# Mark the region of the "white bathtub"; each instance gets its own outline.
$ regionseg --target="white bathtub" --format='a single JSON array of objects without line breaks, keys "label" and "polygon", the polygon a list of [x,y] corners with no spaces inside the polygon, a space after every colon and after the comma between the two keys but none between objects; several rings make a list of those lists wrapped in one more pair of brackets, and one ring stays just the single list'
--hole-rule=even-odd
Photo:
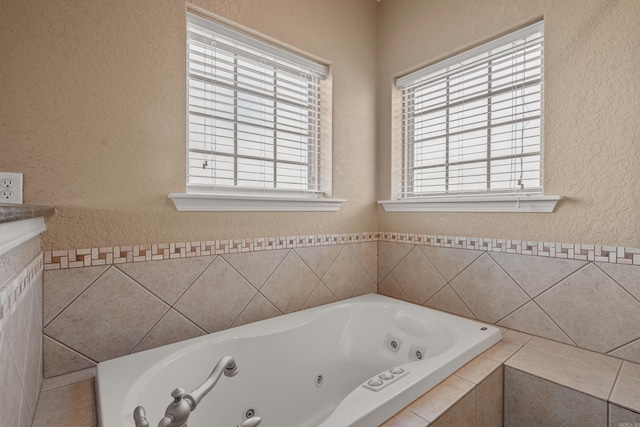
[{"label": "white bathtub", "polygon": [[[251,409],[263,420],[259,427],[335,427],[358,426],[369,427],[379,425],[483,351],[501,340],[500,329],[474,321],[374,294],[359,297],[254,323],[100,363],[97,369],[96,384],[100,427],[134,426],[132,411],[138,404],[145,407],[151,426],[155,427],[172,399],[169,393],[179,385],[190,392],[200,385],[223,356],[230,355],[236,359],[239,372],[234,378],[223,377],[198,406],[189,419],[189,427],[234,427],[242,422],[247,411]],[[395,367],[405,371],[374,391],[362,385]]]}]

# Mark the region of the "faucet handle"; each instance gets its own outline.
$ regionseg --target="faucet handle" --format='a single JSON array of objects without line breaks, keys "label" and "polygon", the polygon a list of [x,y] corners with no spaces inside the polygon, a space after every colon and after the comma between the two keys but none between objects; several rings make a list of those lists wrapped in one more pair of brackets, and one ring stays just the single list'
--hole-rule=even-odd
[{"label": "faucet handle", "polygon": [[182,401],[183,397],[186,393],[186,390],[180,387],[178,387],[171,392],[171,396],[174,398],[174,402],[177,403],[181,401]]},{"label": "faucet handle", "polygon": [[149,427],[149,423],[147,419],[146,418],[146,413],[143,407],[139,406],[135,408],[133,415],[136,427]]}]

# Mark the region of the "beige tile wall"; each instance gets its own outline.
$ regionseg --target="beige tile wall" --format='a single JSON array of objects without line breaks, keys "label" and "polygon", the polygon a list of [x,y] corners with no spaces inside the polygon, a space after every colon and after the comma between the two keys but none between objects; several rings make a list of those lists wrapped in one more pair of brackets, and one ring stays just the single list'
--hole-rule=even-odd
[{"label": "beige tile wall", "polygon": [[640,266],[627,263],[598,262],[587,254],[582,260],[555,256],[525,255],[514,253],[497,252],[495,247],[487,247],[483,250],[465,249],[388,241],[378,243],[378,267],[379,293],[517,330],[640,363]]},{"label": "beige tile wall", "polygon": [[49,377],[89,367],[104,360],[368,292],[379,293],[640,363],[640,250],[629,248],[378,232],[364,233],[253,239],[45,252],[44,353],[45,377]]},{"label": "beige tile wall", "polygon": [[16,273],[0,287],[0,425],[26,427],[30,427],[34,416],[43,378],[42,371],[42,308],[43,266],[41,253],[36,249],[34,258],[34,246],[30,240],[6,255],[2,269],[12,268]]},{"label": "beige tile wall", "polygon": [[244,324],[363,294],[377,291],[377,242],[341,243],[338,239],[334,244],[262,251],[229,253],[68,269],[46,270],[44,282],[44,370],[46,378],[92,366],[101,361]]}]

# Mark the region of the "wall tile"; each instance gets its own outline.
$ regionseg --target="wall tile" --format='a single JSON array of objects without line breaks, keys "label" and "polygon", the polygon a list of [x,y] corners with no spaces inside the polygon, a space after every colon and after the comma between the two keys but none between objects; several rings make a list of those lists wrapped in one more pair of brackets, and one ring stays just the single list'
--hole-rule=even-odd
[{"label": "wall tile", "polygon": [[30,317],[29,328],[25,337],[27,341],[27,348],[24,374],[22,381],[24,393],[30,414],[34,414],[37,401],[43,376],[42,363],[42,345],[43,337],[42,330],[43,326],[42,321],[42,307],[41,300],[43,275],[41,273],[32,286],[32,307],[30,311]]},{"label": "wall tile", "polygon": [[520,289],[517,285],[487,254],[483,254],[466,269],[451,281],[450,285],[466,305],[479,320],[495,323],[513,311],[526,303],[529,299],[525,292]]},{"label": "wall tile", "polygon": [[553,354],[560,357],[589,365],[613,373],[618,373],[622,362],[618,359],[596,352],[583,349],[575,346],[567,345],[551,340],[538,337],[534,337],[527,342],[527,347]]},{"label": "wall tile", "polygon": [[368,274],[364,275],[353,294],[354,298],[356,296],[364,295],[370,293],[377,293],[377,285],[373,279],[372,279]]},{"label": "wall tile", "polygon": [[320,278],[324,275],[343,248],[343,245],[333,245],[329,246],[322,246],[303,248],[296,248],[295,251],[313,272]]},{"label": "wall tile", "polygon": [[322,278],[322,281],[333,294],[340,300],[352,297],[355,290],[362,279],[367,273],[358,260],[348,248],[344,247],[334,261]]},{"label": "wall tile", "polygon": [[629,409],[622,408],[616,405],[609,403],[609,427],[635,427],[640,424],[640,413],[628,410]]},{"label": "wall tile", "polygon": [[640,337],[640,302],[630,297],[630,295],[592,263],[583,268],[536,298],[538,304],[578,346],[601,352],[607,352]]},{"label": "wall tile", "polygon": [[456,375],[461,377],[475,384],[478,384],[484,380],[495,371],[501,368],[502,363],[493,359],[480,355],[472,360],[456,371]]},{"label": "wall tile", "polygon": [[413,249],[415,245],[400,243],[382,242],[378,242],[378,256],[384,263],[391,270]]},{"label": "wall tile", "polygon": [[117,268],[124,272],[138,283],[168,304],[171,305],[175,303],[180,296],[196,279],[214,259],[215,257],[207,256],[209,257],[198,257],[168,260],[164,260],[122,264],[118,265]]},{"label": "wall tile", "polygon": [[368,268],[375,261],[377,257],[377,242],[367,242],[363,243],[349,244],[347,246],[352,253],[353,253],[364,268]]},{"label": "wall tile", "polygon": [[44,302],[43,306],[44,314],[44,324],[46,325],[80,294],[87,288],[102,274],[107,270],[108,266],[99,266],[74,269],[44,271]]},{"label": "wall tile", "polygon": [[397,414],[393,417],[385,422],[381,427],[425,427],[429,426],[429,422],[420,417],[407,409],[405,409]]},{"label": "wall tile", "polygon": [[476,427],[502,427],[504,422],[503,418],[504,406],[504,369],[501,365],[500,367],[478,384],[476,392],[477,396],[477,416]]},{"label": "wall tile", "polygon": [[427,301],[424,305],[428,307],[475,319],[473,314],[464,303],[456,294],[450,286],[446,285]]},{"label": "wall tile", "polygon": [[617,374],[582,362],[572,360],[556,355],[525,346],[505,362],[506,366],[518,369],[559,384],[563,384],[573,389],[603,400],[607,399],[613,387]]},{"label": "wall tile", "polygon": [[456,403],[439,418],[432,423],[433,427],[469,426],[476,426],[476,390],[474,389],[466,395],[459,401]]},{"label": "wall tile", "polygon": [[624,359],[638,363],[640,363],[640,338],[627,344],[619,348],[608,353],[607,354]]},{"label": "wall tile", "polygon": [[15,360],[4,333],[0,330],[0,383],[2,386],[0,388],[0,425],[5,426],[12,426],[20,419],[21,407],[23,400],[22,387]]},{"label": "wall tile", "polygon": [[224,259],[246,279],[257,289],[260,289],[268,278],[282,261],[290,250],[275,250],[273,251],[263,251],[221,255]]},{"label": "wall tile", "polygon": [[395,278],[389,274],[378,286],[378,292],[383,295],[402,300],[409,301],[408,297],[399,285]]},{"label": "wall tile", "polygon": [[321,281],[312,292],[307,300],[303,305],[302,309],[310,308],[338,301],[337,299],[325,285]]},{"label": "wall tile", "polygon": [[61,342],[96,361],[102,361],[129,354],[145,335],[169,309],[167,305],[115,268],[113,266],[45,328],[45,334]]},{"label": "wall tile", "polygon": [[144,337],[131,352],[134,353],[161,346],[200,336],[205,335],[205,332],[176,311],[171,308],[160,320]]},{"label": "wall tile", "polygon": [[625,408],[636,412],[640,412],[640,364],[631,363],[626,361],[625,360],[610,397],[610,402]]},{"label": "wall tile", "polygon": [[40,236],[36,236],[24,242],[23,243],[7,252],[0,255],[0,289],[2,289],[6,283],[16,275],[20,273],[32,260],[40,254]]},{"label": "wall tile", "polygon": [[212,263],[176,303],[173,307],[187,318],[209,333],[229,328],[257,292],[255,288],[222,258],[218,257]]},{"label": "wall tile", "polygon": [[318,278],[302,260],[295,251],[291,251],[284,259],[267,281],[261,289],[262,294],[283,313],[289,313],[300,310],[306,300],[319,282]]},{"label": "wall tile", "polygon": [[257,293],[246,307],[234,322],[232,326],[234,327],[278,316],[282,314],[276,307],[261,294]]},{"label": "wall tile", "polygon": [[389,270],[382,260],[378,257],[377,262],[377,282],[379,283],[386,278],[390,271]]},{"label": "wall tile", "polygon": [[532,256],[501,253],[492,252],[490,255],[522,288],[529,296],[533,298],[587,264],[587,261],[570,260]]},{"label": "wall tile", "polygon": [[21,382],[23,382],[26,374],[27,356],[30,341],[29,338],[30,325],[32,318],[32,306],[34,291],[33,287],[23,294],[22,298],[18,303],[14,312],[5,323],[4,328],[7,344],[11,349],[14,356],[16,365]]},{"label": "wall tile", "polygon": [[70,372],[76,371],[95,366],[96,362],[51,339],[50,337],[44,336],[43,341],[44,373],[45,378],[50,378]]},{"label": "wall tile", "polygon": [[504,423],[506,427],[515,426],[564,426],[601,427],[607,424],[607,405],[605,401],[556,384],[509,367],[505,367],[505,394]]},{"label": "wall tile", "polygon": [[475,388],[475,384],[455,375],[452,375],[433,388],[428,392],[408,406],[408,409],[420,416],[428,421],[432,422],[440,417],[453,404],[459,401]]},{"label": "wall tile", "polygon": [[465,250],[428,246],[419,246],[420,250],[426,255],[440,273],[447,281],[451,280],[480,256],[483,252],[472,250]]},{"label": "wall tile", "polygon": [[397,281],[411,301],[419,304],[423,304],[446,284],[446,282],[421,251],[416,246],[392,269],[391,274],[395,277]]},{"label": "wall tile", "polygon": [[620,285],[633,295],[636,299],[640,300],[640,266],[608,263],[596,263],[596,265],[612,278]]},{"label": "wall tile", "polygon": [[569,344],[576,345],[551,319],[535,302],[531,301],[497,323],[505,327],[522,331]]},{"label": "wall tile", "polygon": [[[96,406],[94,395],[94,379],[89,379],[66,386],[53,389],[42,392],[36,415],[33,422],[33,427],[71,426],[76,427],[91,427],[97,425]],[[73,407],[73,411],[68,409]]]},{"label": "wall tile", "polygon": [[17,426],[22,427],[32,427],[33,419],[33,418],[26,403],[26,397],[23,397],[22,403],[20,411],[20,418],[18,424],[17,422]]}]

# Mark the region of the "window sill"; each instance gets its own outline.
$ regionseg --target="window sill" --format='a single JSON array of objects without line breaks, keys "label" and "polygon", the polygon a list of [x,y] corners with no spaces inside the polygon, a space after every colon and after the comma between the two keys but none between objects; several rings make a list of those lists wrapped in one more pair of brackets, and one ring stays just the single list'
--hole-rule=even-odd
[{"label": "window sill", "polygon": [[553,212],[558,202],[562,200],[562,196],[526,195],[496,195],[479,197],[467,196],[447,196],[424,198],[377,201],[384,206],[385,212],[483,212],[548,213]]},{"label": "window sill", "polygon": [[269,195],[240,195],[204,193],[171,193],[168,197],[172,199],[178,211],[262,211],[266,212],[287,211],[300,211],[309,212],[313,211],[332,212],[337,212],[346,199],[311,198]]}]

